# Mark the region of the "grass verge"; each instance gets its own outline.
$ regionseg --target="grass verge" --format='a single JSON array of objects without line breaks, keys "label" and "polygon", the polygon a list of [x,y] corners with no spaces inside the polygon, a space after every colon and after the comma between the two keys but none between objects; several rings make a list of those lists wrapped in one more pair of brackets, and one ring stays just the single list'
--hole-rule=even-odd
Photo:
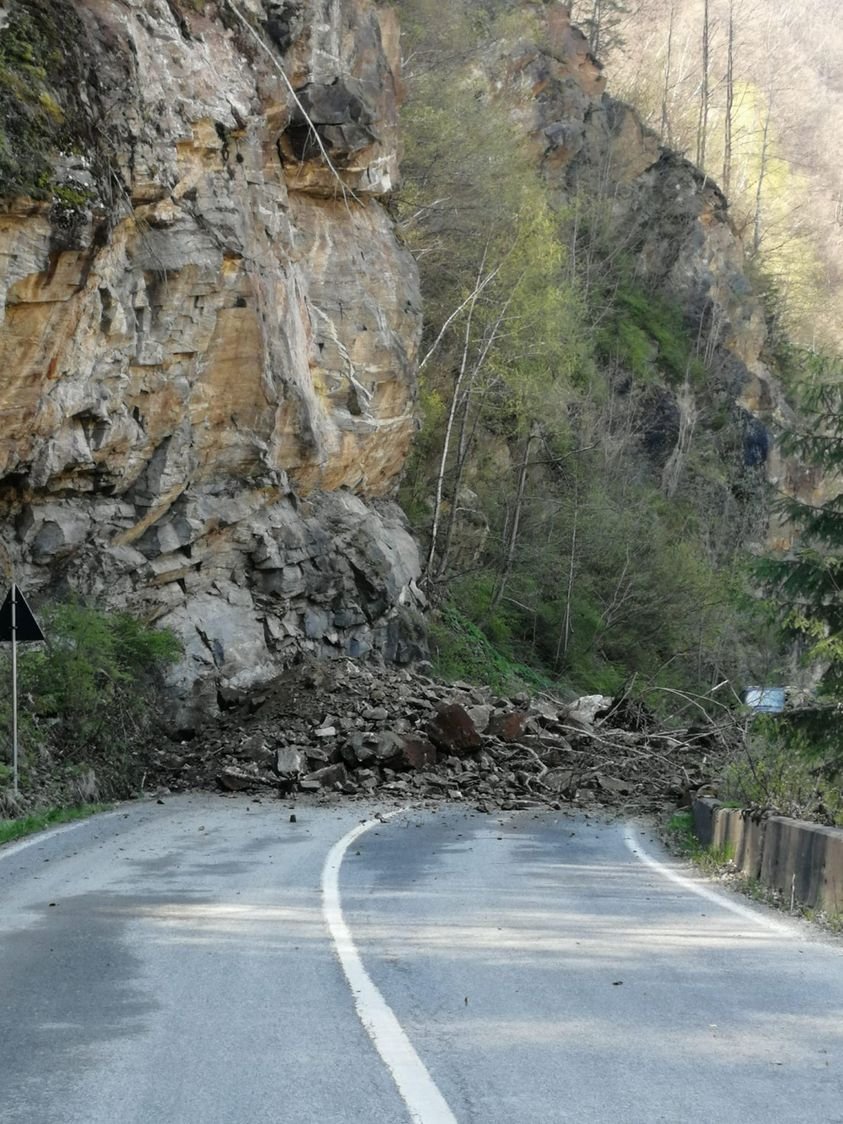
[{"label": "grass verge", "polygon": [[0,845],[7,843],[49,828],[83,819],[100,812],[110,810],[112,805],[99,803],[51,809],[41,813],[34,813],[20,818],[0,821]]},{"label": "grass verge", "polygon": [[743,874],[736,870],[733,861],[734,857],[729,847],[715,848],[701,844],[694,833],[693,817],[690,811],[678,811],[663,828],[662,837],[667,846],[676,854],[691,861],[708,877],[717,881],[721,886],[789,916],[807,920],[827,933],[837,936],[843,935],[843,913],[831,913],[803,906],[799,902],[789,903],[779,891],[765,885],[757,879]]},{"label": "grass verge", "polygon": [[693,816],[690,811],[679,811],[674,814],[665,828],[665,840],[670,848],[679,855],[690,860],[709,876],[719,875],[732,861],[734,857],[730,846],[716,847],[702,845],[695,834]]}]

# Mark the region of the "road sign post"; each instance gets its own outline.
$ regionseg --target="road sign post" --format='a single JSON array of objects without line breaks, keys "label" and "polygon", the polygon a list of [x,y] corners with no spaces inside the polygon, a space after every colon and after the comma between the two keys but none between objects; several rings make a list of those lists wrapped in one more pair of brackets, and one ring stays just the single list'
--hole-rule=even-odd
[{"label": "road sign post", "polygon": [[0,610],[0,641],[11,642],[12,668],[12,749],[13,783],[15,796],[19,793],[18,705],[17,676],[17,643],[22,642],[36,642],[45,640],[44,635],[22,593],[14,582]]},{"label": "road sign post", "polygon": [[13,583],[10,593],[11,599],[12,692],[13,760],[13,783],[15,796],[19,795],[18,739],[18,714],[17,691],[17,637],[16,604],[16,587]]}]

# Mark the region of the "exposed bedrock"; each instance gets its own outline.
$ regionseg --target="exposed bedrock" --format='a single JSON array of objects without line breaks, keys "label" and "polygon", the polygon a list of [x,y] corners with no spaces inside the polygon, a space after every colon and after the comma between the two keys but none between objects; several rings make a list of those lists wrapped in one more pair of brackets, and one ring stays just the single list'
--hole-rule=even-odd
[{"label": "exposed bedrock", "polygon": [[719,400],[731,413],[734,425],[746,434],[745,464],[757,464],[761,448],[768,478],[779,487],[810,502],[822,501],[827,483],[794,460],[783,458],[766,429],[792,420],[780,386],[765,360],[766,324],[762,300],[748,275],[745,248],[731,221],[727,201],[717,184],[681,155],[663,147],[633,107],[609,95],[602,65],[592,56],[586,37],[570,20],[569,6],[556,0],[522,0],[523,34],[491,47],[482,61],[491,91],[507,104],[514,119],[530,140],[548,183],[566,204],[578,193],[588,200],[602,199],[615,220],[619,250],[633,256],[638,277],[681,305],[707,359],[710,377],[705,395]]},{"label": "exposed bedrock", "polygon": [[[274,675],[295,650],[409,658],[396,618],[412,606],[419,556],[390,495],[411,441],[420,305],[415,264],[398,242],[379,198],[394,189],[397,165],[397,26],[390,10],[367,0],[239,0],[239,4],[169,0],[9,0],[4,36],[15,33],[48,76],[34,79],[32,106],[22,93],[18,119],[33,124],[27,142],[44,148],[6,171],[0,235],[0,488],[5,543],[24,587],[35,592],[76,589],[174,627],[185,642],[186,657],[175,676],[183,725],[225,685],[243,686]],[[53,51],[53,72],[37,51]]]}]

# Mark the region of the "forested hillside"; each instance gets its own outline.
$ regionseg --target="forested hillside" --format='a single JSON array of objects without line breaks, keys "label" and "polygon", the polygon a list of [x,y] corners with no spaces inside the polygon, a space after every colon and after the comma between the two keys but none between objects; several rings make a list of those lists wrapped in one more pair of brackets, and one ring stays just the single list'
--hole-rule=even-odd
[{"label": "forested hillside", "polygon": [[[817,479],[800,478],[773,449],[773,431],[789,413],[777,375],[796,379],[800,358],[782,337],[781,291],[758,280],[780,268],[765,210],[758,219],[760,236],[745,254],[746,227],[709,176],[674,150],[663,148],[633,110],[611,96],[612,85],[562,4],[461,1],[443,9],[427,0],[401,0],[405,77],[403,187],[395,203],[401,232],[420,264],[427,317],[422,353],[422,429],[403,486],[403,503],[427,549],[426,589],[440,612],[436,635],[441,668],[453,674],[540,676],[578,688],[612,691],[632,679],[665,691],[767,680],[784,658],[746,572],[748,553],[766,539],[772,485],[815,490]],[[611,48],[609,29],[629,35],[634,19],[617,26],[603,15],[602,40]],[[669,139],[681,145],[679,104],[690,100],[679,92]],[[748,199],[739,182],[748,169],[735,157],[735,198]],[[712,112],[705,166],[716,149]],[[640,71],[652,74],[640,49]],[[635,85],[626,70],[625,93]]]},{"label": "forested hillside", "polygon": [[837,150],[843,119],[843,28],[838,5],[827,0],[796,0],[786,5],[746,0],[576,0],[574,11],[606,65],[616,95],[631,100],[664,142],[684,152],[720,184],[729,199],[731,218],[742,234],[759,277],[771,287],[789,332],[812,346],[840,347],[843,333],[843,181]]}]

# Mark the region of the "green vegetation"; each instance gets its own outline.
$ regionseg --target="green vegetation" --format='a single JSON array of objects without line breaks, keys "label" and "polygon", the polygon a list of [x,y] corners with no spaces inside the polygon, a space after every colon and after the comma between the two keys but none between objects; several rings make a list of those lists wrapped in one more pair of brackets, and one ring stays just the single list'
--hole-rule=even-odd
[{"label": "green vegetation", "polygon": [[[840,347],[842,290],[840,281],[839,194],[826,186],[837,181],[833,124],[839,105],[839,91],[826,77],[839,68],[843,45],[829,0],[798,0],[785,8],[760,10],[751,0],[691,0],[681,5],[672,0],[647,0],[645,19],[640,2],[615,12],[616,34],[599,37],[614,94],[635,105],[647,125],[659,133],[664,144],[693,158],[727,195],[730,215],[763,279],[783,300],[781,312],[791,334],[805,343]],[[823,48],[814,59],[799,47],[794,27],[824,27]],[[602,13],[603,5],[581,0],[573,5],[574,18],[588,29],[595,11]],[[816,97],[822,98],[825,112],[815,115]]]},{"label": "green vegetation", "polygon": [[87,804],[76,806],[57,808],[9,820],[0,820],[0,845],[10,842],[49,828],[76,821],[110,809],[111,805],[105,804]]},{"label": "green vegetation", "polygon": [[76,209],[84,206],[91,198],[91,191],[71,184],[63,184],[54,187],[52,191],[52,197],[56,203],[67,209]]},{"label": "green vegetation", "polygon": [[[125,613],[109,614],[76,601],[42,606],[37,614],[49,643],[45,647],[28,645],[19,650],[20,743],[22,760],[21,787],[24,794],[45,772],[52,783],[78,792],[80,776],[93,766],[101,788],[114,792],[126,791],[134,770],[133,755],[156,722],[162,671],[179,656],[181,646],[170,631],[152,629]],[[0,726],[10,727],[11,705],[7,691],[0,704]],[[8,683],[10,655],[4,651],[0,679]],[[10,769],[0,776],[0,788],[11,785]]]},{"label": "green vegetation", "polygon": [[0,36],[0,195],[27,194],[40,199],[49,198],[52,192],[53,158],[58,150],[75,150],[81,141],[77,123],[67,116],[68,93],[80,80],[71,44],[82,42],[82,30],[77,15],[64,0],[14,0],[8,15],[8,22]]},{"label": "green vegetation", "polygon": [[695,383],[701,382],[705,374],[705,366],[695,353],[688,327],[680,309],[657,294],[628,284],[618,289],[610,306],[607,322],[597,333],[596,342],[598,354],[605,363],[616,363],[627,370],[641,383],[658,381],[660,376],[672,385],[689,378]]},{"label": "green vegetation", "polygon": [[691,812],[687,810],[675,812],[665,827],[675,846],[685,854],[699,847],[699,842],[695,834],[693,816]]},{"label": "green vegetation", "polygon": [[788,723],[768,715],[759,715],[753,721],[742,744],[727,766],[722,779],[721,793],[724,798],[741,806],[770,809],[779,814],[843,827],[843,787],[840,783],[839,766],[834,757],[818,756],[814,743]]},{"label": "green vegetation", "polygon": [[441,607],[430,628],[430,640],[436,674],[445,679],[485,683],[499,692],[513,692],[524,689],[535,691],[550,688],[553,684],[552,680],[534,668],[519,661],[513,651],[508,637],[498,637],[496,644],[458,607],[454,600],[448,600]]},{"label": "green vegetation", "polygon": [[539,28],[513,22],[510,6],[461,0],[444,10],[429,0],[402,0],[402,17],[408,57],[403,191],[394,203],[399,225],[420,266],[427,319],[423,344],[422,426],[400,496],[417,532],[428,545],[426,583],[439,614],[433,633],[440,672],[466,678],[527,683],[530,675],[557,688],[611,693],[630,682],[704,691],[721,681],[754,682],[770,664],[770,632],[749,592],[742,551],[764,525],[767,492],[762,458],[746,457],[742,418],[715,358],[709,326],[695,327],[667,297],[645,284],[636,271],[636,257],[611,196],[586,188],[551,197],[533,150],[489,77],[501,63],[495,44],[502,36],[535,35]]},{"label": "green vegetation", "polygon": [[676,813],[672,816],[665,829],[668,843],[674,851],[693,862],[706,874],[716,874],[735,857],[728,846],[719,847],[705,846],[698,840],[694,828],[692,812],[683,810]]},{"label": "green vegetation", "polygon": [[840,723],[843,710],[843,565],[843,498],[838,475],[843,465],[843,373],[838,365],[811,355],[808,360],[814,381],[803,385],[800,425],[780,435],[783,452],[796,456],[818,483],[828,481],[834,494],[810,502],[782,495],[778,508],[792,542],[778,553],[759,559],[754,569],[774,614],[788,638],[795,643],[805,665],[816,670],[817,686],[813,697],[785,714],[777,726],[800,755],[807,753],[826,761],[829,765],[843,770],[843,749],[840,742]]}]

